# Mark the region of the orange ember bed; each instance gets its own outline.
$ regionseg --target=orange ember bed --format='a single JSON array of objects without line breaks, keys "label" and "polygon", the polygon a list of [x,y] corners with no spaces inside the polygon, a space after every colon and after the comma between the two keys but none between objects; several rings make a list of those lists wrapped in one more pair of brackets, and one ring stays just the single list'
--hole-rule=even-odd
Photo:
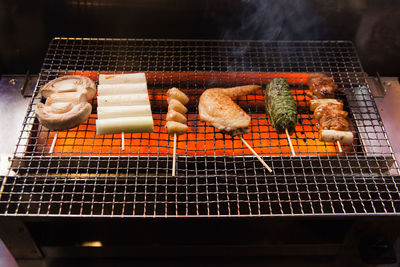
[{"label": "orange ember bed", "polygon": [[[240,156],[252,154],[243,144],[239,138],[232,138],[219,132],[209,124],[199,121],[197,111],[197,99],[204,89],[212,87],[229,87],[244,84],[267,84],[272,78],[281,77],[285,78],[292,87],[292,92],[299,107],[307,109],[308,105],[304,89],[309,73],[243,73],[189,72],[146,72],[149,94],[153,110],[154,128],[154,133],[125,133],[125,151],[121,147],[121,134],[97,136],[95,122],[98,114],[91,114],[90,119],[78,127],[65,131],[59,131],[52,155],[64,157],[77,156],[165,156],[172,155],[173,138],[169,137],[164,127],[167,103],[165,94],[168,89],[173,86],[179,87],[188,94],[191,99],[189,104],[188,123],[189,129],[188,134],[179,137],[177,145],[177,154],[181,156]],[[263,91],[259,90],[258,94],[239,98],[236,102],[245,109],[249,108],[252,121],[250,133],[242,135],[260,156],[290,156],[291,152],[285,134],[278,135],[271,126],[264,109],[264,100]],[[318,141],[318,131],[316,123],[311,114],[300,114],[295,133],[290,136],[297,156],[318,156],[335,155],[339,154],[338,147],[333,143],[326,143]],[[37,131],[32,131],[31,139],[36,141],[34,153],[49,155],[55,132],[50,132],[39,125]],[[97,82],[99,73],[87,72],[68,72],[69,75],[82,75],[87,76]],[[344,152],[354,152],[354,146],[342,146]],[[157,87],[162,89],[155,89],[151,87]]]}]

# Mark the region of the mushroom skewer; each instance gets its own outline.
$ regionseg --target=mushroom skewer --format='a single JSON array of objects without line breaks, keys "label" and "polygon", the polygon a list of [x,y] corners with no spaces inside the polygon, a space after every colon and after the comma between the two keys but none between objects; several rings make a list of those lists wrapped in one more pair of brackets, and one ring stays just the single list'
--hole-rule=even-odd
[{"label": "mushroom skewer", "polygon": [[65,130],[76,127],[90,116],[93,107],[88,102],[95,96],[96,90],[95,84],[89,77],[69,75],[54,79],[43,86],[40,90],[42,97],[46,98],[45,103],[38,103],[37,108],[35,112],[41,124],[50,130],[56,131],[50,148],[49,153],[53,153],[56,144],[58,133],[58,131]]},{"label": "mushroom skewer", "polygon": [[168,112],[166,116],[167,121],[166,126],[168,133],[173,136],[174,140],[173,145],[173,153],[172,172],[172,176],[175,176],[176,172],[176,154],[177,138],[178,136],[187,132],[188,128],[186,124],[187,120],[184,114],[188,111],[185,105],[190,101],[186,94],[174,87],[168,90],[167,92]]}]

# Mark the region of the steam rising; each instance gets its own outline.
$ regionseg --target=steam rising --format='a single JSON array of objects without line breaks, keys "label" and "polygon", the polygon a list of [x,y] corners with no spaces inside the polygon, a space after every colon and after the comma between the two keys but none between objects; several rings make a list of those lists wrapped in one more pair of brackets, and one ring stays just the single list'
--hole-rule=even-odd
[{"label": "steam rising", "polygon": [[223,39],[232,40],[240,39],[253,40],[318,40],[323,38],[327,34],[323,19],[313,7],[311,1],[289,0],[241,0],[238,12],[235,17],[239,19],[234,24],[222,29]]}]

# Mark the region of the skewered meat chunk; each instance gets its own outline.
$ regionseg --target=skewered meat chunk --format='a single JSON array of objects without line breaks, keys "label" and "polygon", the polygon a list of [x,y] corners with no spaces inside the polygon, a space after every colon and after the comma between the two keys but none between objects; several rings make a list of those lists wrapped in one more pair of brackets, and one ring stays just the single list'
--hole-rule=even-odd
[{"label": "skewered meat chunk", "polygon": [[249,132],[248,127],[252,118],[231,99],[240,96],[244,96],[254,92],[261,87],[257,85],[248,85],[244,86],[241,86],[229,88],[214,88],[205,90],[200,97],[199,108],[200,121],[210,122],[216,129],[234,136]]},{"label": "skewered meat chunk", "polygon": [[349,126],[348,122],[345,117],[340,115],[340,113],[336,113],[335,111],[335,114],[330,114],[322,117],[319,122],[319,129],[326,129],[343,131],[347,131]]},{"label": "skewered meat chunk", "polygon": [[166,117],[167,122],[165,126],[167,131],[170,135],[181,135],[187,133],[188,127],[186,124],[187,120],[184,114],[188,111],[184,105],[188,103],[189,99],[186,94],[174,87],[167,91],[167,101],[169,105],[168,110]]},{"label": "skewered meat chunk", "polygon": [[311,92],[309,94],[310,97],[314,99],[327,98],[334,98],[335,92],[336,91],[338,87],[336,83],[334,82],[333,78],[321,73],[314,73],[316,74],[311,74],[309,75],[307,83]]},{"label": "skewered meat chunk", "polygon": [[349,129],[349,123],[347,120],[348,113],[343,110],[343,103],[340,101],[333,98],[336,90],[338,87],[332,78],[320,73],[315,74],[311,74],[308,79],[308,85],[311,91],[309,95],[312,99],[310,102],[310,110],[314,112],[314,116],[318,121],[317,126],[319,129],[319,140],[326,142],[334,142],[338,141],[345,144],[351,144],[353,141],[353,133]]},{"label": "skewered meat chunk", "polygon": [[329,103],[318,106],[315,110],[314,115],[315,119],[319,120],[318,128],[321,130],[323,129],[328,130],[328,129],[333,130],[348,131],[348,122],[346,118],[348,114],[340,108],[340,105]]},{"label": "skewered meat chunk", "polygon": [[321,105],[324,104],[330,103],[340,105],[340,109],[343,109],[343,103],[340,101],[336,99],[331,99],[325,98],[327,99],[311,99],[310,102],[310,111],[315,111],[316,108]]}]

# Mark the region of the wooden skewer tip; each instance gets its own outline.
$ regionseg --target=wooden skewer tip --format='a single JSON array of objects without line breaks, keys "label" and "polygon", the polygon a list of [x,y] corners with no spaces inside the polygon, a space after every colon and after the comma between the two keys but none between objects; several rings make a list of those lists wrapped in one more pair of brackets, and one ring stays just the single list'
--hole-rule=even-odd
[{"label": "wooden skewer tip", "polygon": [[287,137],[290,149],[292,153],[293,158],[294,157],[296,156],[292,142],[289,134],[287,128],[285,128],[286,137]]},{"label": "wooden skewer tip", "polygon": [[343,152],[342,147],[339,141],[336,141],[336,143],[338,147],[339,152],[342,153]]},{"label": "wooden skewer tip", "polygon": [[174,133],[174,137],[173,150],[173,154],[172,171],[172,176],[175,176],[176,170],[176,153],[177,139],[177,135],[178,134]]},{"label": "wooden skewer tip", "polygon": [[264,166],[271,174],[272,172],[272,170],[265,162],[248,143],[244,140],[242,136],[241,135],[239,136],[241,140],[247,147],[256,157]]},{"label": "wooden skewer tip", "polygon": [[122,149],[124,152],[125,148],[125,143],[124,132],[121,133],[121,138],[122,140],[121,141]]},{"label": "wooden skewer tip", "polygon": [[53,153],[56,142],[58,136],[58,132],[56,132],[53,138],[53,140],[50,148],[49,153]]}]

